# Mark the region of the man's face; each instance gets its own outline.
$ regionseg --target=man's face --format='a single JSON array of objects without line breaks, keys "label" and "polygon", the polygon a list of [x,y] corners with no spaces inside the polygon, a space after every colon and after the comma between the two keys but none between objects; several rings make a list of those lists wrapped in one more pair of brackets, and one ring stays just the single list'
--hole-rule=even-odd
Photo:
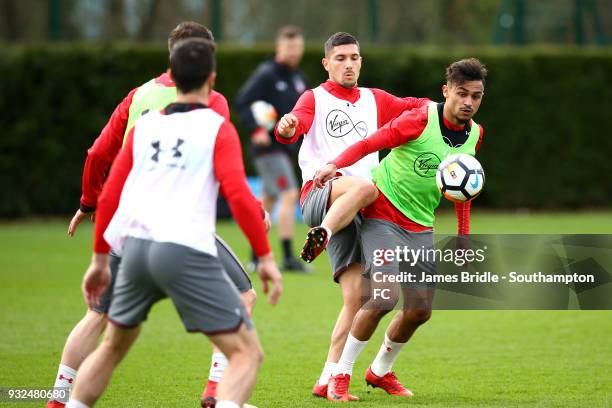
[{"label": "man's face", "polygon": [[334,47],[322,61],[324,68],[329,74],[329,78],[333,81],[345,87],[350,88],[356,86],[360,71],[362,59],[359,53],[359,47],[355,44],[347,44]]},{"label": "man's face", "polygon": [[484,86],[482,81],[467,81],[460,84],[448,83],[443,86],[443,94],[446,99],[445,104],[445,112],[449,112],[450,117],[446,118],[455,124],[466,123],[475,115],[478,110],[481,103],[484,92]]},{"label": "man's face", "polygon": [[302,36],[298,36],[290,39],[285,38],[278,40],[276,44],[276,61],[292,68],[298,68],[304,52],[304,41]]}]

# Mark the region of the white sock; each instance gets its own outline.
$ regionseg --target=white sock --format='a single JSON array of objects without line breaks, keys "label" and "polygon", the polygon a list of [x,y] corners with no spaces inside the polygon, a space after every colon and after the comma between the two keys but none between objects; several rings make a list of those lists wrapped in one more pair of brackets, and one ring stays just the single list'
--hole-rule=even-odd
[{"label": "white sock", "polygon": [[220,401],[217,401],[215,406],[217,407],[215,408],[240,408],[240,406],[236,403],[232,401],[224,400]]},{"label": "white sock", "polygon": [[70,392],[74,385],[76,379],[77,371],[72,368],[62,364],[60,364],[58,370],[54,386],[54,389],[58,389],[61,388],[66,389]]},{"label": "white sock", "polygon": [[397,343],[390,340],[385,332],[385,337],[382,345],[378,353],[371,366],[372,372],[377,376],[381,377],[390,372],[393,364],[402,349],[406,343]]},{"label": "white sock", "polygon": [[77,400],[70,398],[66,406],[66,408],[90,408],[89,406]]},{"label": "white sock", "polygon": [[212,354],[212,360],[208,380],[216,382],[220,382],[223,374],[228,365],[228,361],[225,355],[221,352],[217,352]]},{"label": "white sock", "polygon": [[330,378],[337,364],[333,362],[327,361],[324,366],[323,370],[318,381],[318,385],[323,385],[328,384]]},{"label": "white sock", "polygon": [[333,371],[333,375],[343,374],[347,374],[352,375],[352,370],[355,362],[359,355],[368,343],[368,340],[362,341],[358,340],[349,333],[348,337],[341,356],[339,361]]},{"label": "white sock", "polygon": [[327,237],[329,243],[330,238],[331,240],[332,233],[331,229],[322,226],[326,231],[327,233]]}]

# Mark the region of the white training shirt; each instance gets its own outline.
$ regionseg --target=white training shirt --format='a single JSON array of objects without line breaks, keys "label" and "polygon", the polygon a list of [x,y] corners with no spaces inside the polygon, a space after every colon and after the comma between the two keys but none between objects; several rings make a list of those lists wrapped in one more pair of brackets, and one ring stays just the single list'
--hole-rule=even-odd
[{"label": "white training shirt", "polygon": [[[303,183],[312,180],[316,171],[334,159],[347,148],[357,142],[362,140],[377,130],[377,107],[373,93],[367,88],[360,88],[360,98],[353,104],[345,100],[337,98],[325,90],[321,85],[313,89],[315,101],[314,118],[310,129],[304,138],[300,149],[298,159],[302,174]],[[339,170],[343,175],[360,177],[368,180],[372,179],[371,170],[379,164],[378,152],[370,154],[351,166]]]},{"label": "white training shirt", "polygon": [[105,239],[119,256],[127,236],[161,242],[170,242],[186,246],[216,256],[217,252],[214,236],[216,217],[216,208],[219,186],[213,170],[213,161],[215,144],[219,129],[225,118],[210,109],[197,109],[186,112],[174,113],[167,115],[157,112],[148,113],[138,120],[134,128],[133,155],[133,165],[123,189],[117,210],[104,234]]}]

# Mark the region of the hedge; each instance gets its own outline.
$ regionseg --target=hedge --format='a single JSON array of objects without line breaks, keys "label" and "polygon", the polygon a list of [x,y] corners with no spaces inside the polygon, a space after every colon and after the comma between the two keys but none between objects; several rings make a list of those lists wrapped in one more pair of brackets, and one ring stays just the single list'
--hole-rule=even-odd
[{"label": "hedge", "polygon": [[[454,60],[470,56],[478,57],[487,65],[489,72],[483,104],[476,118],[485,128],[485,139],[479,157],[485,169],[488,184],[477,205],[492,208],[541,208],[548,209],[608,207],[612,187],[610,158],[612,144],[609,130],[612,101],[612,54],[609,49],[552,49],[548,48],[500,49],[383,49],[363,48],[364,59],[360,85],[381,88],[400,96],[425,96],[440,101],[445,66]],[[80,180],[85,154],[116,105],[134,87],[157,75],[166,68],[167,52],[162,46],[140,45],[80,45],[2,47],[0,56],[0,155],[0,217],[71,213],[76,208],[80,194]],[[218,55],[218,77],[216,87],[232,101],[242,83],[258,63],[270,55],[270,47],[242,48],[221,45]],[[327,78],[320,64],[322,49],[307,48],[302,67],[314,86]],[[247,170],[252,173],[251,161],[246,156]],[[240,130],[236,115],[231,113]]]}]

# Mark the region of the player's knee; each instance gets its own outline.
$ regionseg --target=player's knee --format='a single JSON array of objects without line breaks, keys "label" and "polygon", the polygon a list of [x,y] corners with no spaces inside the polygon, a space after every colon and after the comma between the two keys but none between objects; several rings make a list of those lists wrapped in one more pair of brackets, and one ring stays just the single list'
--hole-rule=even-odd
[{"label": "player's knee", "polygon": [[82,321],[83,323],[93,331],[97,331],[100,335],[104,330],[107,323],[107,318],[106,314],[102,313],[92,310],[88,310]]},{"label": "player's knee", "polygon": [[367,316],[367,320],[374,321],[379,321],[390,312],[393,308],[393,306],[389,307],[382,308],[376,307],[375,307],[371,309],[366,309],[365,313]]},{"label": "player's knee", "polygon": [[253,362],[259,366],[262,364],[265,356],[263,351],[261,347],[257,346],[259,347],[256,347],[252,354],[252,356]]},{"label": "player's knee", "polygon": [[378,310],[384,312],[385,314],[394,309],[398,303],[399,299],[399,292],[393,288],[373,288],[370,299],[365,307],[372,309]]},{"label": "player's knee", "polygon": [[369,183],[364,183],[358,187],[359,196],[359,200],[362,206],[367,206],[375,201],[378,197],[378,189],[373,185]]},{"label": "player's knee", "polygon": [[254,364],[258,366],[262,364],[264,358],[264,354],[263,350],[261,346],[255,337],[248,336],[250,337],[242,338],[238,343],[233,357],[237,358],[246,363],[252,365]]},{"label": "player's knee", "polygon": [[113,360],[111,361],[117,362],[121,360],[127,349],[127,346],[119,341],[116,337],[105,336],[103,341],[100,346],[100,347],[106,358]]},{"label": "player's knee", "polygon": [[432,314],[432,310],[428,308],[421,308],[419,309],[414,309],[404,310],[402,313],[402,318],[404,321],[413,325],[419,326],[425,323],[430,319]]},{"label": "player's knee", "polygon": [[351,312],[356,313],[360,308],[362,304],[361,293],[358,291],[344,291],[343,294],[343,298],[344,306]]}]

